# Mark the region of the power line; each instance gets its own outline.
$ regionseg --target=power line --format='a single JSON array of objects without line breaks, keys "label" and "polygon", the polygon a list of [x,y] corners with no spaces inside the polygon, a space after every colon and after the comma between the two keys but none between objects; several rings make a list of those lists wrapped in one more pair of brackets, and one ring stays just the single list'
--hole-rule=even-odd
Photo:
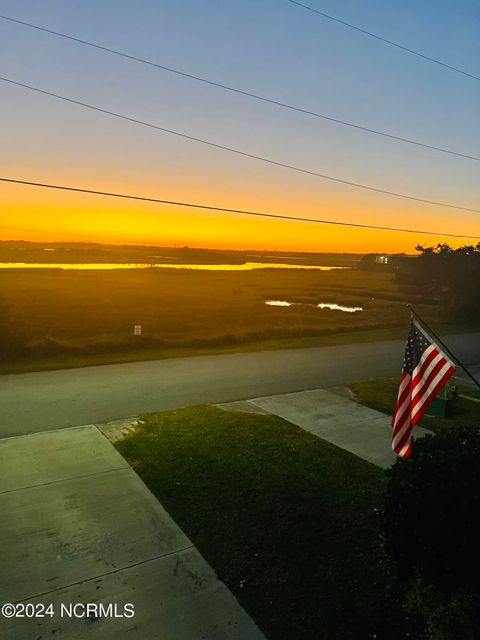
[{"label": "power line", "polygon": [[370,224],[354,223],[342,221],[311,218],[273,213],[213,206],[197,203],[177,201],[115,192],[102,191],[84,188],[30,181],[10,178],[0,177],[1,182],[72,192],[119,198],[130,200],[164,204],[173,206],[228,213],[274,219],[349,227],[397,232],[427,235],[433,235],[466,239],[475,239],[480,240],[480,236],[475,236],[402,228],[379,226]]},{"label": "power line", "polygon": [[176,131],[157,125],[77,100],[4,77],[0,76],[0,81],[8,83],[73,104],[143,126],[211,147],[269,164],[334,182],[390,196],[442,207],[480,213],[480,209],[472,208],[454,204],[435,201],[401,193],[391,191],[368,185],[347,180],[310,170],[262,156],[251,153]]},{"label": "power line", "polygon": [[480,81],[480,76],[474,75],[459,68],[427,55],[412,49],[374,33],[364,29],[346,21],[340,19],[296,0],[286,0],[292,4],[319,15],[325,18],[357,31],[363,34],[378,40],[382,42],[407,52],[428,61],[473,79]]},{"label": "power line", "polygon": [[69,40],[118,56],[190,79],[218,88],[290,110],[325,120],[331,122],[397,141],[471,160],[480,161],[480,157],[475,156],[415,140],[333,117],[267,97],[211,80],[170,67],[114,49],[40,26],[6,16],[0,15],[1,19]]}]

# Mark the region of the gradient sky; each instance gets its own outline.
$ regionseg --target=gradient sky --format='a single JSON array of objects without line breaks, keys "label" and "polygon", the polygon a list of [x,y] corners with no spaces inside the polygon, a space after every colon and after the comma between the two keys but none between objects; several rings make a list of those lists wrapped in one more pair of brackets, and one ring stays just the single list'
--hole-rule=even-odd
[{"label": "gradient sky", "polygon": [[[89,0],[1,0],[0,13],[89,40],[198,75],[336,117],[480,157],[480,83],[383,44],[290,4],[285,0],[175,0],[99,1]],[[200,145],[99,114],[0,82],[0,176],[65,184],[237,208],[475,235],[480,236],[479,214],[411,202],[340,185]],[[479,163],[395,142],[265,104],[0,20],[0,75],[192,135],[330,175],[422,197],[480,209]],[[416,243],[434,244],[443,238],[243,218],[233,215],[217,214],[0,184],[0,225],[38,231],[0,230],[0,239],[72,240],[73,233],[111,241],[218,247],[328,251],[411,251]],[[460,5],[445,0],[393,3],[376,0],[307,0],[310,5],[475,74],[480,75],[480,10],[476,1],[466,0]]]}]

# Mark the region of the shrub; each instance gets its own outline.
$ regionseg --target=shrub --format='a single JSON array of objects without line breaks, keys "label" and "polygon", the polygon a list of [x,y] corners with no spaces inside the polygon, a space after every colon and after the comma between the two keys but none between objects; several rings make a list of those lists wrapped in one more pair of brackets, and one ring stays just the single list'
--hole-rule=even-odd
[{"label": "shrub", "polygon": [[478,640],[478,608],[476,600],[471,594],[462,591],[448,596],[442,595],[434,586],[427,584],[418,578],[410,582],[406,602],[406,606],[408,613],[421,622],[422,630],[422,639],[427,640]]},{"label": "shrub", "polygon": [[387,550],[393,558],[398,568],[399,577],[409,581],[418,576],[447,597],[462,591],[480,595],[480,427],[463,427],[442,432],[435,436],[428,436],[416,442],[410,458],[397,461],[387,473],[388,479],[387,493],[382,515]]}]

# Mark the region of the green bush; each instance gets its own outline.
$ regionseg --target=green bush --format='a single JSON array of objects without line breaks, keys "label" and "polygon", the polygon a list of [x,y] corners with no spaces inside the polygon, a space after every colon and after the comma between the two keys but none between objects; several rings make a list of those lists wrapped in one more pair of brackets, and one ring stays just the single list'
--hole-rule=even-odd
[{"label": "green bush", "polygon": [[387,493],[382,514],[387,550],[393,558],[397,566],[399,577],[407,581],[419,577],[447,597],[459,592],[480,594],[480,427],[463,427],[442,432],[435,436],[428,436],[416,442],[410,458],[397,461],[387,473],[388,479]]},{"label": "green bush", "polygon": [[406,608],[409,614],[420,623],[422,630],[422,640],[478,640],[479,634],[478,606],[475,597],[463,591],[446,596],[433,587],[418,578],[410,582],[406,599]]}]

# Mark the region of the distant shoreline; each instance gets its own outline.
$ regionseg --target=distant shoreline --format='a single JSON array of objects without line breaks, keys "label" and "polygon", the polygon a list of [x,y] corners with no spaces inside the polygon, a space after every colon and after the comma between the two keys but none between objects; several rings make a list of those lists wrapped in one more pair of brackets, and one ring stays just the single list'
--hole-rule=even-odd
[{"label": "distant shoreline", "polygon": [[49,269],[72,270],[129,270],[164,269],[187,270],[220,271],[249,271],[259,269],[274,269],[315,270],[328,271],[336,269],[352,269],[348,266],[328,265],[304,265],[284,263],[256,262],[249,262],[234,264],[219,264],[213,263],[207,264],[193,263],[177,263],[173,264],[155,263],[105,263],[101,262],[93,263],[32,263],[28,262],[14,263],[8,263],[0,262],[0,269]]},{"label": "distant shoreline", "polygon": [[204,265],[238,265],[240,270],[246,269],[243,265],[253,263],[270,263],[274,269],[276,264],[316,267],[356,267],[360,262],[364,254],[324,252],[272,251],[264,250],[209,249],[201,248],[153,246],[149,245],[107,245],[96,243],[54,242],[0,241],[0,267],[6,264],[15,265],[22,263],[32,264],[32,268],[40,268],[36,265],[45,264],[45,269],[55,264],[62,265],[70,264],[143,265],[158,265],[163,267],[181,265],[194,265],[196,269]]}]

